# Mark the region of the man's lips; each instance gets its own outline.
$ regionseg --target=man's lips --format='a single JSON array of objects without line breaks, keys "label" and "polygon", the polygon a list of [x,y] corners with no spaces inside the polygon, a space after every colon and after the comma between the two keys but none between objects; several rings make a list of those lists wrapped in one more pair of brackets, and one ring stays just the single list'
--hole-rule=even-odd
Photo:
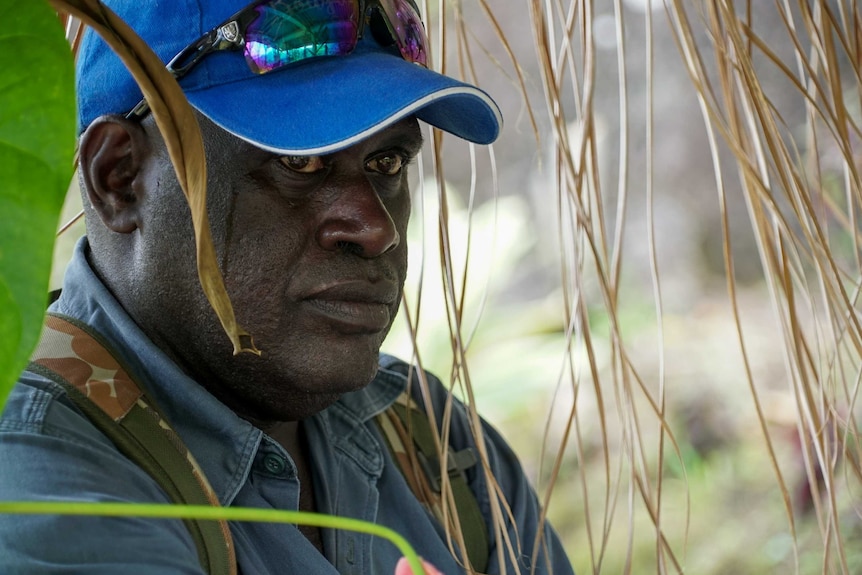
[{"label": "man's lips", "polygon": [[391,312],[399,295],[398,285],[391,282],[344,281],[316,287],[300,299],[315,314],[336,325],[338,329],[353,333],[379,333],[387,328],[391,321]]}]

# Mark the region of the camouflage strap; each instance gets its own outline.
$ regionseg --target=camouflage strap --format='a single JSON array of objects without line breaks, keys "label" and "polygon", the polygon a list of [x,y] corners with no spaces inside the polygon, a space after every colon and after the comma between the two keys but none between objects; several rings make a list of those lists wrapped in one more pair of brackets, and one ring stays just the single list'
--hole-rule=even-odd
[{"label": "camouflage strap", "polygon": [[[44,330],[28,370],[53,380],[65,388],[69,397],[97,428],[109,438],[123,454],[139,466],[158,482],[173,502],[179,504],[219,506],[218,498],[192,455],[152,402],[132,379],[100,336],[87,326],[75,319],[50,313],[46,318]],[[201,566],[211,575],[236,575],[237,569],[232,538],[226,521],[198,520],[183,520],[196,545]]]},{"label": "camouflage strap", "polygon": [[[390,408],[377,416],[377,422],[386,440],[394,459],[398,464],[409,486],[419,501],[436,516],[442,525],[446,525],[441,492],[441,472],[438,453],[427,413],[418,407],[406,390]],[[455,506],[464,539],[467,555],[474,571],[485,572],[490,554],[487,527],[475,496],[468,485],[464,471],[479,462],[475,452],[471,447],[458,452],[449,451],[447,469]],[[454,519],[449,513],[448,518],[450,522]]]}]

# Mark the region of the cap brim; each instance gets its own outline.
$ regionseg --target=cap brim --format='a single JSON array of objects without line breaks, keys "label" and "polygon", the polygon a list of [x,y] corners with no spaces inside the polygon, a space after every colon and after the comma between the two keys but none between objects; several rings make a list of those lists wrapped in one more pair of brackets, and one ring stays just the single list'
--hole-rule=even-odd
[{"label": "cap brim", "polygon": [[187,95],[193,106],[225,130],[264,149],[284,155],[324,154],[345,148],[412,114],[423,121],[474,143],[489,144],[497,138],[502,122],[501,113],[492,99],[482,90],[381,51],[366,51],[344,56],[321,59],[269,74],[244,79],[210,88],[188,91]]}]

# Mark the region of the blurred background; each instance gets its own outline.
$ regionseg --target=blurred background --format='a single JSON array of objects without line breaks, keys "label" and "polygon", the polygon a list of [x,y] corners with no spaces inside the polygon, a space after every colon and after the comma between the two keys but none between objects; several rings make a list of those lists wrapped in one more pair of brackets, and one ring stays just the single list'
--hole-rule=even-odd
[{"label": "blurred background", "polygon": [[[860,19],[856,3],[680,3],[639,0],[569,3],[510,1],[425,4],[438,69],[473,79],[500,103],[507,124],[493,147],[473,147],[451,138],[426,134],[427,149],[413,170],[414,210],[410,238],[410,274],[402,312],[383,350],[415,361],[414,336],[421,363],[466,399],[465,385],[472,385],[477,409],[513,444],[542,498],[578,573],[862,573],[857,389],[860,375],[859,345],[838,317],[855,317],[859,282],[858,216]],[[762,113],[747,115],[750,132],[732,137],[734,105],[746,110],[746,96],[763,101],[777,126],[773,135]],[[59,239],[52,283],[58,287],[74,240],[84,232],[80,222]],[[733,28],[747,30],[751,78],[732,39]],[[787,166],[758,150],[776,141],[791,151]],[[77,188],[70,191],[66,217],[80,210]],[[818,34],[817,17],[833,26],[831,41]],[[833,286],[847,288],[836,313]],[[810,95],[829,87],[829,103]],[[810,211],[800,215],[799,198],[807,197]],[[773,253],[783,253],[785,267],[775,267]],[[451,335],[460,332],[463,358]],[[737,63],[723,71],[722,57]],[[692,47],[703,56],[699,68]],[[788,183],[780,175],[802,176]]]}]

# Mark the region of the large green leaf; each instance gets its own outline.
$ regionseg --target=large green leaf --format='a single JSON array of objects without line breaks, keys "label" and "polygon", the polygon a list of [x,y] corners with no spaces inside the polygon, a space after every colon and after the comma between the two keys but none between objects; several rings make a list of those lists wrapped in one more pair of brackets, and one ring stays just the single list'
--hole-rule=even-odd
[{"label": "large green leaf", "polygon": [[75,142],[75,112],[73,59],[57,16],[44,0],[28,1],[0,0],[0,90],[0,406],[4,403],[10,388],[25,365],[39,335],[46,303],[54,237],[64,196],[70,181]]}]

